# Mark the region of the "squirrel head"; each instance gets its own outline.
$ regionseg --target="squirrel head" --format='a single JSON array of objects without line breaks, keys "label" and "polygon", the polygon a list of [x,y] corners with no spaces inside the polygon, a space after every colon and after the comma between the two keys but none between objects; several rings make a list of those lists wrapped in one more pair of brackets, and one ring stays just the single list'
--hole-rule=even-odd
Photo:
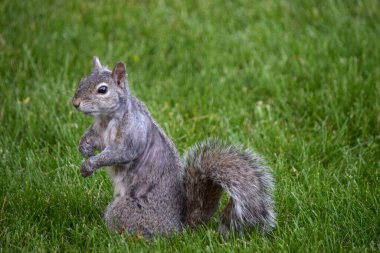
[{"label": "squirrel head", "polygon": [[73,105],[80,111],[84,113],[96,116],[103,115],[108,115],[117,110],[120,106],[122,101],[124,101],[128,91],[128,86],[126,78],[127,76],[125,64],[119,61],[114,67],[112,71],[102,66],[98,58],[94,55],[93,60],[93,68],[91,73],[87,76],[81,79],[72,101]]}]

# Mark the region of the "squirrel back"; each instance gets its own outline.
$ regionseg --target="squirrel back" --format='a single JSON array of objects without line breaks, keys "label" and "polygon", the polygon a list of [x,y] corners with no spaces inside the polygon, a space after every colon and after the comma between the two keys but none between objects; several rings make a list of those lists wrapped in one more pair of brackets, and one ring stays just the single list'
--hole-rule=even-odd
[{"label": "squirrel back", "polygon": [[[105,215],[106,222],[110,229],[139,233],[150,238],[156,233],[169,234],[179,230],[184,226],[194,226],[207,222],[217,210],[221,196],[224,191],[229,195],[230,199],[222,214],[219,231],[226,235],[230,229],[241,231],[249,227],[260,227],[264,232],[275,226],[275,217],[272,194],[273,180],[269,170],[259,155],[235,145],[227,145],[215,139],[210,139],[195,145],[186,152],[181,163],[176,149],[173,143],[151,116],[145,105],[130,94],[125,65],[119,61],[111,71],[101,66],[100,61],[94,56],[92,73],[81,80],[73,99],[73,105],[81,112],[95,116],[96,120],[80,140],[79,152],[86,158],[81,167],[81,173],[85,178],[101,167],[110,167],[110,173],[115,189],[114,199],[107,208]],[[95,149],[101,152],[96,154]]]}]

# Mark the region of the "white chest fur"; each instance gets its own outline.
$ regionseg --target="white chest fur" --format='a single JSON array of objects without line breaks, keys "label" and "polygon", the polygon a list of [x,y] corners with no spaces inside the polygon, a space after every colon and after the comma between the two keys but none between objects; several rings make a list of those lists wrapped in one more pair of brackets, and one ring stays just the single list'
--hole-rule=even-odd
[{"label": "white chest fur", "polygon": [[117,133],[117,121],[115,120],[110,120],[107,125],[99,119],[96,123],[95,125],[95,129],[96,129],[99,135],[100,146],[102,146],[104,148],[115,142],[116,137]]},{"label": "white chest fur", "polygon": [[[94,126],[95,129],[99,135],[99,143],[103,150],[104,149],[115,142],[117,133],[117,121],[115,120],[110,120],[107,125],[101,118],[99,118],[96,122]],[[109,174],[114,184],[114,196],[117,197],[122,197],[124,196],[126,191],[123,183],[124,174],[123,176],[123,171],[121,171],[115,168],[111,167],[109,169]]]},{"label": "white chest fur", "polygon": [[126,191],[125,186],[124,188],[123,175],[120,173],[115,175],[111,168],[111,172],[110,175],[113,181],[114,185],[114,196],[117,197],[122,197],[125,195]]},{"label": "white chest fur", "polygon": [[116,121],[112,120],[111,120],[108,125],[105,131],[103,137],[105,147],[111,144],[115,141],[116,137],[117,129]]}]

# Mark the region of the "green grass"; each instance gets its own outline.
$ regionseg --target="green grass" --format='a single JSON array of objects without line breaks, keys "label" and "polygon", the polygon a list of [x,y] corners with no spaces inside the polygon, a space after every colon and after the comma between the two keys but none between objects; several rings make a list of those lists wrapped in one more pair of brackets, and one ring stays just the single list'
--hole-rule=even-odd
[{"label": "green grass", "polygon": [[[0,252],[36,251],[159,252],[279,252],[361,252],[380,251],[380,2],[376,0],[276,1],[126,1],[18,1],[2,0],[0,7]],[[133,237],[111,233],[105,227],[102,217],[104,209],[112,197],[112,185],[104,170],[87,179],[80,178],[79,168],[82,160],[77,151],[78,141],[92,120],[74,110],[70,101],[80,78],[89,73],[93,54],[99,56],[102,62],[112,67],[119,60],[126,62],[132,91],[146,103],[155,118],[173,139],[181,153],[190,145],[209,136],[219,136],[230,141],[243,143],[264,154],[272,167],[277,182],[275,195],[279,226],[270,234],[265,236],[254,232],[224,240],[216,233],[217,218],[207,226],[185,231],[171,238],[159,238],[151,242]]]}]

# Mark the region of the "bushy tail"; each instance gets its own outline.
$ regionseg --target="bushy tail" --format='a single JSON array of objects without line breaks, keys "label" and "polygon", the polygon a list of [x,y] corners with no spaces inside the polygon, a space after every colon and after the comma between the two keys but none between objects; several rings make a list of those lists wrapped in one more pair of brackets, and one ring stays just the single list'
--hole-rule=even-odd
[{"label": "bushy tail", "polygon": [[230,199],[221,216],[221,221],[219,226],[219,230],[222,234],[226,235],[231,228],[242,232],[247,227],[253,227],[257,226],[263,231],[267,231],[275,226],[275,214],[273,208],[273,199],[272,195],[273,187],[273,179],[270,171],[259,155],[237,146],[226,145],[215,139],[209,139],[199,144],[195,145],[186,152],[184,156],[186,201],[185,220],[186,224],[193,226],[207,222],[212,216],[218,208],[220,198],[224,190],[229,194]]}]

